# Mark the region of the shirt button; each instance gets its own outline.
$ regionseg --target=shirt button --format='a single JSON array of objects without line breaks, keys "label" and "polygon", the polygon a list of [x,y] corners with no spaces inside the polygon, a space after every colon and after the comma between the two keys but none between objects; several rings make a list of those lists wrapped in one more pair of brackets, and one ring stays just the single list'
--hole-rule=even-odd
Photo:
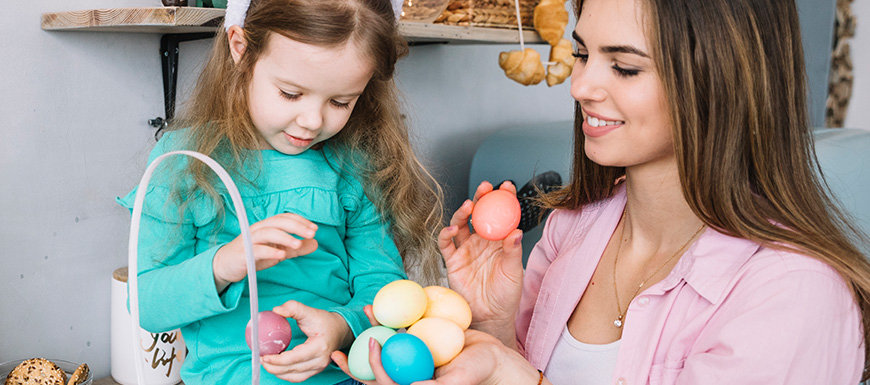
[{"label": "shirt button", "polygon": [[648,297],[642,297],[638,299],[638,305],[643,306],[647,305],[650,301]]},{"label": "shirt button", "polygon": [[617,379],[616,384],[619,385],[625,385],[626,383],[625,379],[621,377]]}]

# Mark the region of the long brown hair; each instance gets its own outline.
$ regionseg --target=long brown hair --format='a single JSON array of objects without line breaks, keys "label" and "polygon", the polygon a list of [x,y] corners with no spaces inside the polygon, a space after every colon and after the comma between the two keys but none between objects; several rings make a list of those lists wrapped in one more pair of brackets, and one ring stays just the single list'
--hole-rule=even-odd
[{"label": "long brown hair", "polygon": [[[684,197],[695,214],[709,226],[729,235],[752,240],[768,247],[801,252],[817,258],[836,269],[851,289],[862,314],[864,332],[865,368],[870,360],[870,264],[853,242],[867,242],[867,237],[836,207],[820,175],[807,110],[804,60],[797,9],[793,1],[759,0],[646,0],[648,36],[656,69],[661,78],[669,106],[676,158]],[[586,204],[610,197],[615,191],[614,181],[626,173],[624,168],[597,165],[585,156],[579,103],[575,103],[574,151],[571,182],[566,188],[544,197],[543,202],[551,208],[579,209]],[[583,0],[575,0],[578,20]]]},{"label": "long brown hair", "polygon": [[[331,48],[351,41],[357,44],[374,66],[374,73],[354,108],[346,126],[328,142],[340,156],[335,167],[362,177],[367,194],[390,225],[398,248],[412,278],[427,284],[437,283],[441,275],[440,259],[435,240],[442,223],[442,192],[435,180],[424,168],[412,150],[407,127],[402,119],[397,90],[393,80],[396,61],[407,53],[407,45],[399,33],[389,0],[252,0],[243,28],[247,48],[237,65],[231,57],[226,32],[221,27],[215,38],[211,56],[199,78],[187,108],[173,127],[186,128],[189,133],[188,147],[215,158],[232,173],[258,152],[247,150],[258,147],[258,133],[249,116],[248,89],[255,63],[266,48],[270,35],[278,34],[302,43]],[[190,162],[189,167],[198,187],[214,198],[213,175],[201,162]]]}]

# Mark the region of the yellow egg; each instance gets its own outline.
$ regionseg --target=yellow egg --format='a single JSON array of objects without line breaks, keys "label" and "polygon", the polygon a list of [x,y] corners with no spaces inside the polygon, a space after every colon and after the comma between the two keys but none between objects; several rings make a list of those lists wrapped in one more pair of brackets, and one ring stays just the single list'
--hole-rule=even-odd
[{"label": "yellow egg", "polygon": [[447,319],[453,321],[464,330],[468,329],[472,319],[471,310],[467,301],[459,294],[451,289],[439,286],[427,286],[424,290],[428,298],[428,305],[423,317],[438,317]]},{"label": "yellow egg", "polygon": [[374,317],[382,325],[396,329],[403,328],[411,325],[422,317],[427,307],[427,298],[426,294],[421,286],[415,282],[408,280],[397,280],[386,285],[378,291],[372,303]]},{"label": "yellow egg", "polygon": [[432,354],[435,367],[438,367],[447,363],[460,353],[464,345],[464,332],[457,324],[447,319],[435,317],[421,319],[408,328],[407,333],[415,336],[421,339],[429,349]]}]

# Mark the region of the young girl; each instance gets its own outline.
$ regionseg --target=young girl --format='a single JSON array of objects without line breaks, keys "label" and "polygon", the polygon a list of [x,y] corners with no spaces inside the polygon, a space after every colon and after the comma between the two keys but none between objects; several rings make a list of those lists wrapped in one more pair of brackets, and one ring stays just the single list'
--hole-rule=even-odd
[{"label": "young girl", "polygon": [[[172,150],[189,149],[209,155],[229,170],[240,189],[250,221],[261,310],[272,310],[290,319],[294,337],[286,352],[263,357],[263,384],[302,382],[313,384],[336,384],[349,378],[330,363],[329,353],[349,346],[355,336],[370,325],[362,309],[386,283],[406,277],[403,262],[419,283],[435,283],[441,267],[434,238],[441,222],[440,191],[412,153],[406,126],[402,121],[392,78],[396,61],[406,50],[389,0],[253,0],[243,20],[234,20],[231,2],[226,27],[218,32],[212,55],[197,85],[189,112],[158,143],[150,159]],[[157,172],[146,196],[140,239],[139,276],[141,323],[146,330],[163,331],[180,327],[189,351],[181,372],[185,384],[250,384],[250,350],[245,341],[245,328],[250,316],[244,254],[237,219],[226,190],[203,163],[179,155]],[[135,190],[119,202],[132,209]]]},{"label": "young girl", "polygon": [[[447,264],[449,282],[472,303],[475,330],[468,333],[464,352],[437,372],[438,384],[830,384],[853,385],[866,376],[870,313],[870,264],[855,243],[868,241],[837,211],[818,177],[807,114],[805,76],[797,8],[793,0],[578,0],[578,22],[573,33],[577,49],[571,87],[576,106],[572,183],[546,200],[554,210],[523,272],[517,232],[497,244],[470,233],[466,222],[474,204],[470,201],[459,209],[439,239]],[[488,183],[479,188],[478,195],[493,189]]]}]

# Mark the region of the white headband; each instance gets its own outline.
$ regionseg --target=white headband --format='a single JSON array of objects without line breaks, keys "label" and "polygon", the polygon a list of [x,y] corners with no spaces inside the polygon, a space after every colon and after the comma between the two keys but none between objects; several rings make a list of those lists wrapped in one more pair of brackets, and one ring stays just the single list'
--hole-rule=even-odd
[{"label": "white headband", "polygon": [[[247,11],[250,5],[251,0],[228,0],[224,21],[224,27],[227,31],[232,25],[237,25],[243,29]],[[396,20],[399,20],[402,12],[403,0],[391,0],[392,7]]]}]

